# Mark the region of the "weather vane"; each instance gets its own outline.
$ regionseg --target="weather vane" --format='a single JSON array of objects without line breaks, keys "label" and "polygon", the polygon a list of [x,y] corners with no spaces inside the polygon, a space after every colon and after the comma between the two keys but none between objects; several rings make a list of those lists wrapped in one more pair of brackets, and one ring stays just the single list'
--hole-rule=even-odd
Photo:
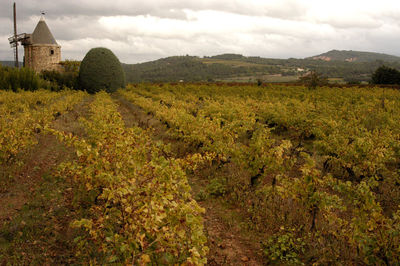
[{"label": "weather vane", "polygon": [[41,15],[41,16],[40,20],[43,21],[44,20],[45,12],[46,11],[40,11]]}]

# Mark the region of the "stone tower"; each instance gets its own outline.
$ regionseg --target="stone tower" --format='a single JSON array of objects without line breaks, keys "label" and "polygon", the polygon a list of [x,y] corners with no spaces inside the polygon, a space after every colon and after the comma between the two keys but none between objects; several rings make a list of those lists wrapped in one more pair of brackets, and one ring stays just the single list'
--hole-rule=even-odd
[{"label": "stone tower", "polygon": [[60,64],[61,58],[61,46],[57,44],[57,43],[46,23],[43,16],[38,23],[32,34],[26,34],[25,40],[20,41],[24,47],[24,66],[31,68],[36,72],[40,72],[44,70],[54,70],[59,71],[61,68]]}]

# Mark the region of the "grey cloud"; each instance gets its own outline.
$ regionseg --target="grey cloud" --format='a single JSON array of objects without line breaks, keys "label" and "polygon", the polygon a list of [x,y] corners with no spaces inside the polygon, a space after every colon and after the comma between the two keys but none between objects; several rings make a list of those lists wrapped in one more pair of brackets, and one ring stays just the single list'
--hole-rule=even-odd
[{"label": "grey cloud", "polygon": [[[46,11],[46,17],[53,19],[62,16],[108,16],[123,15],[127,16],[146,15],[151,15],[165,18],[182,19],[187,19],[182,9],[188,9],[196,11],[205,10],[212,10],[223,11],[245,15],[252,15],[276,17],[293,18],[300,17],[306,13],[306,7],[302,5],[294,0],[286,0],[265,5],[253,4],[251,2],[243,1],[245,2],[226,0],[215,1],[209,0],[198,1],[192,0],[186,1],[166,0],[162,1],[156,0],[148,0],[144,2],[139,0],[129,1],[113,0],[115,1],[103,0],[92,1],[90,0],[72,1],[46,0],[16,0],[17,4],[18,16],[22,20],[33,15],[40,15],[40,11]],[[12,18],[12,3],[10,0],[8,8],[5,4],[0,11],[0,17]]]},{"label": "grey cloud", "polygon": [[[358,14],[354,9],[354,17],[349,10],[347,16],[332,13],[328,16],[322,15],[318,16],[318,12],[310,14],[309,10],[312,0],[271,0],[267,1],[239,0],[149,0],[143,1],[131,0],[16,0],[17,4],[19,32],[32,32],[40,17],[40,10],[46,11],[46,21],[57,40],[62,46],[63,58],[82,59],[87,50],[95,46],[108,46],[126,63],[140,62],[168,56],[188,54],[201,56],[233,52],[247,55],[280,58],[311,56],[332,49],[370,50],[395,54],[399,54],[397,46],[400,40],[400,11],[387,8]],[[12,34],[12,0],[6,4],[2,4],[0,12],[0,55],[0,59],[12,59],[12,51],[9,47],[7,37]],[[133,24],[122,29],[117,24],[115,29],[99,22],[100,17],[113,17],[120,16],[143,18],[142,23],[151,23],[148,16],[161,20],[160,24],[173,21],[171,28],[159,29],[157,23],[146,29],[146,24],[140,25]],[[189,14],[199,12],[215,11],[220,18],[210,25],[199,25],[198,18]],[[231,21],[225,18],[233,16],[237,23],[229,28]]]},{"label": "grey cloud", "polygon": [[325,19],[319,20],[319,23],[322,23],[327,24],[335,28],[342,29],[360,28],[371,29],[378,28],[382,26],[383,22],[372,18],[365,18],[361,19],[353,18],[329,18]]},{"label": "grey cloud", "polygon": [[84,16],[86,17],[63,17],[53,20],[48,20],[48,24],[56,39],[73,40],[83,38],[96,38],[100,39],[105,38],[109,38],[113,39],[116,38],[120,38],[117,32],[113,32],[105,31],[103,27],[98,24],[97,18],[90,17]]},{"label": "grey cloud", "polygon": [[[39,0],[17,0],[17,11],[19,20],[25,20],[30,17],[40,15],[42,10],[46,12],[46,17],[50,19],[55,19],[61,17],[67,17],[82,16],[87,17],[92,16],[94,17],[124,15],[129,16],[144,15],[148,14],[163,17],[179,19],[186,19],[183,12],[179,11],[182,7],[174,8],[174,5],[168,5],[169,1],[161,2],[161,5],[155,3],[159,2],[152,0],[146,2],[138,1],[108,1],[100,0],[96,1],[84,0],[79,1]],[[12,18],[12,3],[10,2],[9,6],[5,5],[0,10],[0,17]]]}]

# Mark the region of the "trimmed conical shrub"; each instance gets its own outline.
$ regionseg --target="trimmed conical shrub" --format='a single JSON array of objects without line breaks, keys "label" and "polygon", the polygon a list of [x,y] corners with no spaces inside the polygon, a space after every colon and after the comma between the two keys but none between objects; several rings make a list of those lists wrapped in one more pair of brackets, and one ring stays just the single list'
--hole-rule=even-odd
[{"label": "trimmed conical shrub", "polygon": [[106,48],[93,48],[87,53],[82,62],[80,67],[79,76],[79,83],[80,89],[85,90],[90,93],[95,93],[104,90],[108,92],[113,92],[120,88],[125,87],[125,74],[122,67],[120,62],[117,58],[112,51]]}]

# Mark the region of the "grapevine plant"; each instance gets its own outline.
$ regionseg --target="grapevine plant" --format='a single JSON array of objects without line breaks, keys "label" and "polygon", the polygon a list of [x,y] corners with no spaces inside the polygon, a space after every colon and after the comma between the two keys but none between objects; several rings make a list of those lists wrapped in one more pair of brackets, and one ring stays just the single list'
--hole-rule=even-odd
[{"label": "grapevine plant", "polygon": [[205,264],[208,249],[205,245],[206,238],[203,232],[202,214],[204,211],[192,198],[183,165],[195,164],[196,160],[203,160],[201,156],[189,161],[163,157],[166,148],[162,143],[153,141],[149,136],[149,132],[136,127],[126,128],[115,104],[107,93],[102,92],[97,94],[90,106],[91,114],[90,118],[81,120],[87,132],[87,138],[81,139],[70,134],[54,131],[62,140],[76,148],[77,160],[64,164],[59,174],[73,180],[74,186],[76,207],[81,209],[83,218],[73,222],[72,226],[83,229],[86,233],[76,239],[79,247],[77,256],[94,264],[103,263],[144,264],[151,262],[158,264]]},{"label": "grapevine plant", "polygon": [[250,219],[249,226],[265,237],[263,244],[265,257],[270,263],[319,264],[396,264],[400,259],[400,233],[399,229],[400,179],[398,168],[400,157],[399,147],[400,127],[398,122],[400,111],[397,104],[400,99],[400,92],[392,90],[351,88],[345,89],[324,87],[311,91],[304,87],[276,86],[272,88],[263,88],[252,86],[233,86],[165,84],[161,85],[134,85],[119,93],[163,122],[170,135],[184,141],[202,152],[211,152],[215,154],[213,162],[216,177],[210,176],[211,196],[222,196],[233,204],[240,206]]}]

